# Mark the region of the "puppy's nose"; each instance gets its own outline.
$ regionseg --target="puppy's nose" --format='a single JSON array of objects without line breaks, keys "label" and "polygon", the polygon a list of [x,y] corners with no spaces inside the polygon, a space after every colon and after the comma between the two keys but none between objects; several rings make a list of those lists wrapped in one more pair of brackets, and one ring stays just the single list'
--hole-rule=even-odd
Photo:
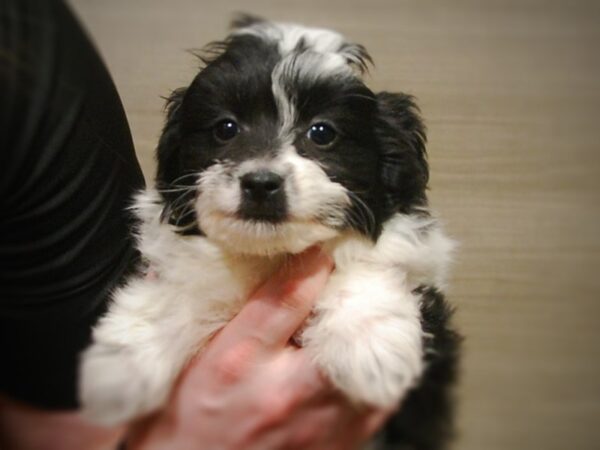
[{"label": "puppy's nose", "polygon": [[255,201],[264,201],[274,197],[281,193],[283,182],[283,178],[279,175],[273,172],[266,170],[259,170],[257,171],[248,173],[241,177],[241,187],[244,195],[249,197]]},{"label": "puppy's nose", "polygon": [[270,171],[266,169],[262,169],[243,175],[240,180],[240,187],[242,195],[238,211],[239,217],[246,220],[277,223],[286,219],[287,213],[287,202],[285,188],[284,178],[276,173]]}]

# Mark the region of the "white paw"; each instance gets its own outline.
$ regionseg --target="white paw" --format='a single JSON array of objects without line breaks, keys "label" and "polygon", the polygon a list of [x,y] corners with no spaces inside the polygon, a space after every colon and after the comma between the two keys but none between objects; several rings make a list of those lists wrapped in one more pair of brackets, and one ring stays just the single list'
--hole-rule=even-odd
[{"label": "white paw", "polygon": [[357,403],[386,408],[394,408],[401,402],[409,390],[416,385],[424,369],[421,331],[420,326],[400,318],[390,317],[372,318],[372,323],[364,323],[362,328],[349,333],[323,332],[308,328],[303,336],[312,357],[337,388],[341,390],[348,398]]},{"label": "white paw", "polygon": [[143,414],[147,413],[160,406],[166,397],[170,386],[164,381],[161,386],[159,373],[150,373],[151,367],[142,367],[131,351],[124,347],[94,344],[84,352],[80,368],[80,378],[79,393],[83,416],[92,422],[102,425],[109,426],[123,423]]}]

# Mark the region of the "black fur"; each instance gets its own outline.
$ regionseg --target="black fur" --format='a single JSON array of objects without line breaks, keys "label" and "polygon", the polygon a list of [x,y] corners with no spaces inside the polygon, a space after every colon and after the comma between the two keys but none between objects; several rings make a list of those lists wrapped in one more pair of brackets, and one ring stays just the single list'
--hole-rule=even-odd
[{"label": "black fur", "polygon": [[462,338],[451,328],[452,310],[444,299],[443,294],[432,288],[421,288],[422,301],[421,308],[423,331],[431,336],[425,343],[426,370],[420,383],[406,398],[400,410],[387,423],[382,434],[382,448],[392,450],[444,450],[453,435],[454,402],[452,388],[457,380],[460,343]]},{"label": "black fur", "polygon": [[384,92],[377,95],[378,112],[377,133],[381,147],[381,177],[384,184],[385,208],[387,212],[396,212],[411,213],[415,208],[427,205],[426,190],[429,176],[425,145],[426,141],[426,131],[413,97],[405,94],[395,94]]}]

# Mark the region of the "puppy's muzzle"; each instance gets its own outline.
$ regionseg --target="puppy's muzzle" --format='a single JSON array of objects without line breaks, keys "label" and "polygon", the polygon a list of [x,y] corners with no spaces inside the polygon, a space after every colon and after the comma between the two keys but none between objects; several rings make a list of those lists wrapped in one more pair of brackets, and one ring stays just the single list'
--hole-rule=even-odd
[{"label": "puppy's muzzle", "polygon": [[265,169],[250,172],[242,176],[240,180],[241,200],[238,213],[241,219],[256,221],[261,221],[275,223],[285,220],[287,213],[287,197],[285,191],[285,179],[280,175],[276,173]]}]

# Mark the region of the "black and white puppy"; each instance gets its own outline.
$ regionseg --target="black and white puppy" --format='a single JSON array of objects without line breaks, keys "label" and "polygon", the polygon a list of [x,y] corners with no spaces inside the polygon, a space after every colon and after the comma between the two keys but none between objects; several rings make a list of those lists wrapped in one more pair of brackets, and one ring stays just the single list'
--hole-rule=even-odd
[{"label": "black and white puppy", "polygon": [[211,45],[203,67],[189,87],[175,91],[168,101],[168,119],[158,147],[158,171],[156,186],[137,196],[135,210],[140,220],[139,249],[156,277],[136,277],[116,292],[108,311],[94,329],[92,345],[83,354],[81,370],[81,399],[85,415],[103,424],[118,423],[152,411],[163,405],[180,370],[199,349],[241,309],[248,295],[283,263],[286,257],[317,244],[334,258],[335,269],[300,338],[302,345],[335,386],[356,403],[387,407],[399,404],[424,376],[428,361],[427,342],[433,338],[423,315],[424,308],[437,309],[436,326],[445,326],[448,313],[438,293],[443,287],[452,245],[428,210],[425,190],[429,178],[425,152],[425,130],[410,95],[372,92],[360,78],[371,59],[364,48],[331,31],[243,18],[225,41]]}]

